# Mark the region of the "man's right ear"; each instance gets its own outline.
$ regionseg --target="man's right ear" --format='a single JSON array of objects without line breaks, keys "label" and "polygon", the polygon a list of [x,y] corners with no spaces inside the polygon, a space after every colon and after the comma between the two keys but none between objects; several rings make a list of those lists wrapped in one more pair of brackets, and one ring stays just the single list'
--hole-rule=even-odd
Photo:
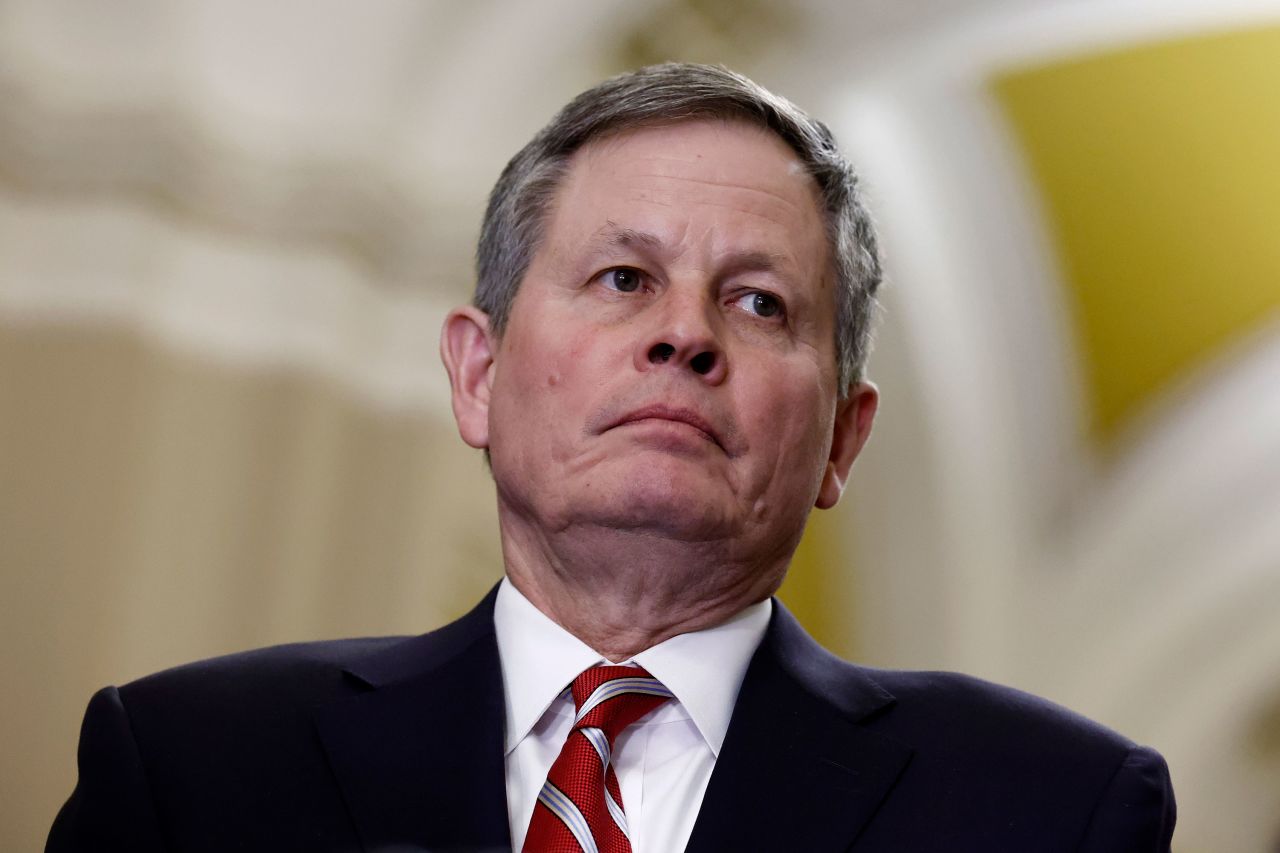
[{"label": "man's right ear", "polygon": [[445,319],[441,334],[440,352],[451,386],[452,409],[460,435],[467,444],[478,449],[488,449],[488,417],[496,344],[491,338],[488,315],[473,306],[464,306],[452,310]]}]

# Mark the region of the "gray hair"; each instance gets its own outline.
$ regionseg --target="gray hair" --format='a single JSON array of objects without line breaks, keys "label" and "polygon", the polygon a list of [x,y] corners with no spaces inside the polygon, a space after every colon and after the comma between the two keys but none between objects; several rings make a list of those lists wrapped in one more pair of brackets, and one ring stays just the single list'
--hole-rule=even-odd
[{"label": "gray hair", "polygon": [[507,165],[490,194],[476,255],[477,277],[474,305],[488,314],[493,333],[502,335],[520,284],[541,241],[547,215],[574,152],[596,138],[634,128],[701,118],[739,119],[771,130],[795,151],[820,190],[837,285],[836,347],[839,389],[842,397],[861,378],[870,346],[876,308],[875,294],[882,276],[873,225],[859,195],[853,170],[838,150],[831,130],[785,99],[724,67],[668,62],[613,77],[573,98]]}]

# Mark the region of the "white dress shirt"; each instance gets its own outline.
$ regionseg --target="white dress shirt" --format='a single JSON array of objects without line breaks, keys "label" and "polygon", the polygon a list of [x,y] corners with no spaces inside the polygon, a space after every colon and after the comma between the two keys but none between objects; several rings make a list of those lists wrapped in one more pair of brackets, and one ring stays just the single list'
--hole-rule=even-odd
[{"label": "white dress shirt", "polygon": [[[672,637],[623,663],[642,666],[676,696],[622,732],[615,742],[612,761],[618,779],[634,853],[667,853],[685,849],[726,732],[747,665],[765,633],[771,614],[771,600],[748,607],[719,626]],[[538,793],[571,730],[575,704],[565,689],[582,670],[607,661],[532,605],[506,578],[497,595],[494,617],[505,695],[506,790],[513,851],[521,851]]]}]

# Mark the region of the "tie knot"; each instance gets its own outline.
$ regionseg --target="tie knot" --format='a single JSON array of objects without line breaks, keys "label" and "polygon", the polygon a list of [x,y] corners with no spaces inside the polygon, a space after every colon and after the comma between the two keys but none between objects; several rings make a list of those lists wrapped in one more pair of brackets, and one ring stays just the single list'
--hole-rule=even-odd
[{"label": "tie knot", "polygon": [[588,668],[575,679],[571,686],[576,709],[574,728],[593,727],[603,729],[611,742],[616,735],[632,723],[673,697],[673,693],[641,667],[605,666]]}]

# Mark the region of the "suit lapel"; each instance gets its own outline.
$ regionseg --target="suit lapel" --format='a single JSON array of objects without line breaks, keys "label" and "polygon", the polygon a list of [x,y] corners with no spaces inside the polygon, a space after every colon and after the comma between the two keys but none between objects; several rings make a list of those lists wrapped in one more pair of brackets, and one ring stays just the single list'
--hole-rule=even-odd
[{"label": "suit lapel", "polygon": [[901,743],[864,729],[860,722],[887,709],[895,700],[862,670],[833,657],[810,638],[775,599],[771,624],[749,668],[687,849],[691,853],[738,849],[827,851],[847,849],[890,791],[910,758],[911,750]]},{"label": "suit lapel", "polygon": [[346,671],[345,676],[356,681],[361,693],[318,709],[316,725],[349,810],[366,851],[397,850],[463,851],[508,849],[510,843],[505,792],[503,735],[504,723],[503,689],[492,615],[495,593],[491,593],[472,613],[436,632],[399,643],[372,656]]}]

